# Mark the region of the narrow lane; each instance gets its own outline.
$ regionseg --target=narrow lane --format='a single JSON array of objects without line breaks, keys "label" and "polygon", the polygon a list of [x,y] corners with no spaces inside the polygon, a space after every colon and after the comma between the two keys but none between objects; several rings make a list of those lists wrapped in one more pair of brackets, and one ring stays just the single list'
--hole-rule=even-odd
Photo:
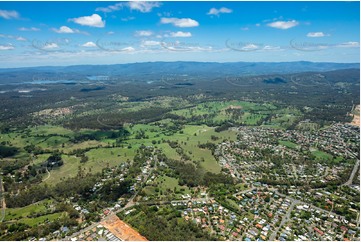
[{"label": "narrow lane", "polygon": [[2,176],[0,176],[0,201],[1,207],[0,222],[1,222],[5,219],[5,215],[6,205],[4,193],[5,192],[2,179]]}]

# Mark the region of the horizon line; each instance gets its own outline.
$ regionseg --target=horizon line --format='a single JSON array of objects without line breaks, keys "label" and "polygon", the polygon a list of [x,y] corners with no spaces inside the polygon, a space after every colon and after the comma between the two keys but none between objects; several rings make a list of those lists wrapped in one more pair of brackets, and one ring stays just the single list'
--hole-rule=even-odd
[{"label": "horizon line", "polygon": [[203,63],[225,64],[238,63],[297,63],[301,62],[314,63],[314,64],[318,63],[339,64],[356,64],[360,65],[360,62],[327,62],[319,61],[321,62],[309,61],[302,60],[296,61],[227,61],[223,62],[211,61],[194,61],[191,60],[187,61],[155,61],[133,62],[124,63],[104,64],[82,64],[60,65],[44,65],[32,66],[28,66],[10,67],[0,68],[0,70],[13,69],[33,68],[54,67],[61,67],[82,66],[102,66],[123,65],[139,64],[152,63],[174,63],[181,62],[186,63],[184,62]]}]

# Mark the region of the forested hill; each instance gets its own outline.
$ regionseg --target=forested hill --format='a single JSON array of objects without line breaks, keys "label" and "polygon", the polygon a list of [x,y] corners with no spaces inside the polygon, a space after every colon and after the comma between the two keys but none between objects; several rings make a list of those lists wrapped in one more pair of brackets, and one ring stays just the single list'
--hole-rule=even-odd
[{"label": "forested hill", "polygon": [[360,63],[340,63],[312,62],[300,61],[298,62],[238,62],[228,63],[206,62],[151,62],[124,64],[106,65],[87,65],[65,66],[53,66],[0,69],[0,82],[5,83],[9,82],[13,83],[24,81],[37,75],[50,76],[55,74],[66,76],[74,80],[78,80],[91,75],[104,75],[109,76],[120,75],[130,77],[137,77],[149,75],[175,74],[190,75],[200,74],[213,76],[216,75],[249,75],[272,74],[284,74],[302,72],[320,72],[344,69],[359,69]]}]

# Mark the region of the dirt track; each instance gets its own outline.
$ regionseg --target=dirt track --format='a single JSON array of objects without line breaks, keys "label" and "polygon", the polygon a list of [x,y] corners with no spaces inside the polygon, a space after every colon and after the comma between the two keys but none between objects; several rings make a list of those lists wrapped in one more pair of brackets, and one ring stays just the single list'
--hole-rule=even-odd
[{"label": "dirt track", "polygon": [[351,124],[356,126],[360,126],[360,105],[357,105],[354,111],[352,112],[354,112],[353,116],[353,120],[352,120]]}]

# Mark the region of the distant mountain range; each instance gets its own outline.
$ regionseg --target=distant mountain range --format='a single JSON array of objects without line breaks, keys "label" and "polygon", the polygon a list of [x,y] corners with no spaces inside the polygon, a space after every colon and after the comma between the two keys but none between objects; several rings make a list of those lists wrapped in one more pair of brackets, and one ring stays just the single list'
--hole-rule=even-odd
[{"label": "distant mountain range", "polygon": [[91,76],[97,76],[101,75],[108,76],[121,76],[125,78],[144,77],[149,76],[154,77],[158,75],[170,74],[181,75],[201,75],[205,76],[242,75],[283,74],[305,72],[320,72],[344,69],[360,69],[360,63],[334,63],[298,61],[300,62],[238,62],[228,63],[206,62],[151,62],[124,64],[104,65],[86,65],[64,66],[51,66],[33,67],[0,69],[0,82],[4,84],[9,82],[14,83],[28,81],[32,81],[34,76],[50,77],[54,75],[63,75],[73,80],[79,80]]}]

